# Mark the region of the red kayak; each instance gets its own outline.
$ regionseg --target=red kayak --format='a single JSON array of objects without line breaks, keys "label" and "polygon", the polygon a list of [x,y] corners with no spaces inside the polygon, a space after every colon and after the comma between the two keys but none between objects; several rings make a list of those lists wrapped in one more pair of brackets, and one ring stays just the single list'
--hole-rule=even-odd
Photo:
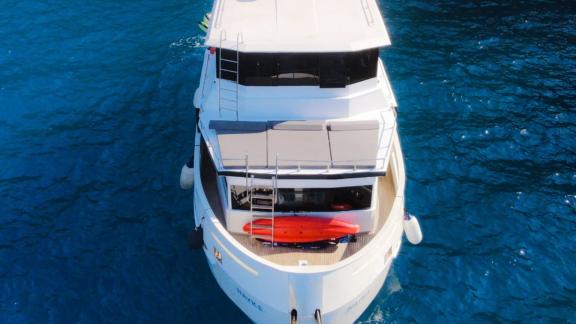
[{"label": "red kayak", "polygon": [[[359,232],[359,225],[353,224],[338,220],[329,218],[305,216],[283,216],[281,217],[275,217],[274,224],[274,242],[283,243],[306,243],[333,240],[349,235],[355,234]],[[254,225],[253,234],[259,236],[260,239],[270,241],[272,232],[271,226],[272,224],[272,219],[258,219],[253,222]],[[244,232],[250,234],[252,225],[251,221],[243,226]]]}]

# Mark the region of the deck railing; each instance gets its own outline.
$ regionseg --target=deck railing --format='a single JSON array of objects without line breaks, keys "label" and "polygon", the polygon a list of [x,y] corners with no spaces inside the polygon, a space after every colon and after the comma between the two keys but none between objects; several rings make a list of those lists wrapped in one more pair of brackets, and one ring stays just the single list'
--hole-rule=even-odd
[{"label": "deck railing", "polygon": [[[232,169],[245,170],[246,176],[252,170],[257,169],[259,170],[274,171],[277,175],[279,170],[323,170],[329,171],[334,169],[341,170],[352,169],[353,171],[362,170],[381,170],[382,168],[378,167],[378,162],[383,162],[382,167],[385,167],[390,157],[390,153],[394,136],[393,132],[388,140],[388,145],[385,147],[387,151],[385,157],[372,159],[338,160],[318,160],[296,159],[283,159],[276,153],[275,164],[269,163],[265,166],[251,166],[249,163],[249,156],[247,155],[241,158],[224,158],[220,159],[220,169]],[[244,162],[243,166],[241,163],[236,166],[226,166],[224,162],[233,162]],[[396,123],[392,128],[392,133],[396,128]]]},{"label": "deck railing", "polygon": [[299,171],[304,170],[324,170],[340,169],[367,170],[378,169],[378,162],[385,161],[389,158],[384,156],[384,158],[370,159],[330,161],[322,160],[304,160],[282,159],[278,158],[276,164],[264,166],[256,166],[242,165],[238,164],[238,166],[225,166],[224,161],[236,162],[245,161],[245,158],[240,159],[226,158],[221,160],[221,169],[234,169],[243,170],[247,173],[251,170],[257,169],[260,170],[267,170],[276,172],[276,170],[291,170],[295,169]]}]

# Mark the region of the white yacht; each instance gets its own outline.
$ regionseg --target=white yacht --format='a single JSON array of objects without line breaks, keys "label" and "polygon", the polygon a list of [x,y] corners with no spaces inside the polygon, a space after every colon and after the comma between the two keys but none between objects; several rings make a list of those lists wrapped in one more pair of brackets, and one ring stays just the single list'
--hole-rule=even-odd
[{"label": "white yacht", "polygon": [[182,170],[181,183],[184,189],[193,187],[196,234],[214,276],[225,293],[252,321],[259,323],[351,323],[361,315],[379,291],[401,246],[403,232],[411,243],[418,244],[422,238],[418,221],[404,211],[405,171],[396,122],[396,101],[379,54],[379,49],[391,44],[376,0],[216,0],[204,23],[207,27],[206,45],[200,82],[194,96],[197,118],[194,157]]}]

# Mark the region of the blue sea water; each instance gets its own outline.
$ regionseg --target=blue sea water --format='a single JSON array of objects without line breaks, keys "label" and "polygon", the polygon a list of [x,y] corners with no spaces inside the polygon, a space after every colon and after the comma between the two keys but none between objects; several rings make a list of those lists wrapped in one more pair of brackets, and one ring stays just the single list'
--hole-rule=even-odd
[{"label": "blue sea water", "polygon": [[[211,275],[201,252],[188,249],[187,236],[193,226],[192,194],[178,189],[179,169],[192,152],[194,115],[192,97],[201,70],[202,40],[196,24],[211,7],[211,1],[186,0],[142,1],[4,0],[0,3],[0,323],[212,323],[249,322],[239,309],[226,298]],[[399,104],[399,128],[408,171],[407,208],[419,216],[425,238],[421,246],[404,245],[381,292],[358,323],[397,322],[576,322],[576,3],[565,0],[518,1],[384,0],[380,2],[394,45],[382,52]]]}]

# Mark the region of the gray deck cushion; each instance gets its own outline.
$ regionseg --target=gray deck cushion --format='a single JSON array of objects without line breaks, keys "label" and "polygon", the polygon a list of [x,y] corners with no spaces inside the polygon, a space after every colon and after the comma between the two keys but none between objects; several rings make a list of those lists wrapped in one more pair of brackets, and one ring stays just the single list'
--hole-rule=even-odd
[{"label": "gray deck cushion", "polygon": [[366,121],[334,121],[329,123],[328,129],[334,131],[345,131],[366,130],[379,130],[379,122],[376,120],[368,120]]},{"label": "gray deck cushion", "polygon": [[249,121],[237,121],[215,120],[210,121],[209,128],[218,131],[229,131],[250,132],[265,131],[267,127],[267,122]]},{"label": "gray deck cushion", "polygon": [[313,121],[269,121],[268,124],[269,128],[276,130],[288,130],[309,131],[320,131],[324,130],[326,126],[324,121],[317,121],[311,120]]},{"label": "gray deck cushion", "polygon": [[267,149],[266,129],[267,127],[265,122],[235,121],[211,121],[209,127],[216,131],[223,167],[233,168],[245,167],[245,156],[248,155],[248,163],[250,167],[267,167],[267,157],[266,153]]},{"label": "gray deck cushion", "polygon": [[330,163],[330,153],[328,137],[324,121],[285,121],[283,122],[269,122],[268,137],[268,164],[273,167],[276,163],[276,154],[278,154],[279,166],[297,166],[308,167],[312,166],[325,167]]},{"label": "gray deck cushion", "polygon": [[379,122],[375,121],[345,121],[331,122],[328,126],[329,132],[330,146],[333,162],[335,166],[344,166],[351,167],[355,166],[362,167],[375,167],[378,149],[379,127]]}]

